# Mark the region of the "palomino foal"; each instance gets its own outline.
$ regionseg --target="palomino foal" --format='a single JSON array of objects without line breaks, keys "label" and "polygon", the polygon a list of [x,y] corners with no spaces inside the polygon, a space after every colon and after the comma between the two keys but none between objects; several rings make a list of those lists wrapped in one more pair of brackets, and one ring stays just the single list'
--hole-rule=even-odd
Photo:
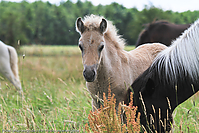
[{"label": "palomino foal", "polygon": [[161,44],[149,44],[143,45],[134,50],[128,52],[123,50],[125,43],[124,39],[117,35],[117,31],[114,25],[109,21],[99,16],[91,15],[85,17],[84,20],[78,18],[76,22],[76,29],[80,34],[81,36],[79,40],[79,47],[82,53],[83,67],[84,65],[83,75],[87,83],[86,82],[87,87],[90,92],[92,98],[92,102],[93,110],[96,108],[100,108],[101,103],[99,99],[103,99],[103,93],[108,94],[108,88],[110,84],[111,92],[115,94],[116,102],[116,109],[118,104],[123,101],[126,93],[126,89],[130,86],[137,77],[150,66],[153,60],[159,52],[166,48],[166,46]]},{"label": "palomino foal", "polygon": [[12,47],[7,45],[0,41],[0,73],[2,73],[15,87],[21,94],[22,90],[22,89],[18,73],[18,58],[17,53],[15,49],[15,48]]}]

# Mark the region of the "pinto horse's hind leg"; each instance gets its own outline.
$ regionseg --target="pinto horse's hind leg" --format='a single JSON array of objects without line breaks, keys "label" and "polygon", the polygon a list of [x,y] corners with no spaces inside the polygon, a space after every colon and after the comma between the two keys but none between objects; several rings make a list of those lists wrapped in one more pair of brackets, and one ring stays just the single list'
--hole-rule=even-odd
[{"label": "pinto horse's hind leg", "polygon": [[11,69],[10,60],[10,55],[8,50],[5,46],[5,48],[2,48],[0,51],[1,52],[0,55],[0,72],[14,85],[16,89],[20,91],[21,93],[22,91],[21,84],[19,80],[15,77]]}]

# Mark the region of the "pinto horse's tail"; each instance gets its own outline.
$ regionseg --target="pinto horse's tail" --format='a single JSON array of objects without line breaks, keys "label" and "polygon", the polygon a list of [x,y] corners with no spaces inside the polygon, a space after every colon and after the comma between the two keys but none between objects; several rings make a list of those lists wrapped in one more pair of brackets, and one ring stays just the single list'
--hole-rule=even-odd
[{"label": "pinto horse's tail", "polygon": [[20,91],[19,93],[23,95],[22,91],[23,93],[23,90],[22,89],[20,80],[18,72],[18,56],[16,51],[15,48],[12,47],[7,45],[8,50],[9,54],[10,62],[10,67],[13,74],[15,78],[14,79],[13,78],[11,82],[13,83],[17,90],[18,89]]},{"label": "pinto horse's tail", "polygon": [[9,52],[10,60],[10,66],[13,73],[15,77],[19,82],[20,78],[19,80],[18,70],[18,58],[16,50],[12,47],[11,46],[7,46]]}]

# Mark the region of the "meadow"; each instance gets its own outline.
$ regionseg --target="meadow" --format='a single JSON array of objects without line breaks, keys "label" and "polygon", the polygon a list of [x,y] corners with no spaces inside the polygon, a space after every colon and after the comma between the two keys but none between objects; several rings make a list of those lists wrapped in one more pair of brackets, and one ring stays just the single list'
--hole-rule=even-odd
[{"label": "meadow", "polygon": [[[24,99],[19,95],[11,83],[0,74],[0,80],[1,84],[0,89],[0,132],[3,131],[37,131],[48,132],[52,131],[57,132],[85,132],[85,124],[88,123],[88,115],[92,108],[91,105],[91,98],[89,93],[87,90],[85,81],[82,74],[83,69],[80,51],[77,46],[50,46],[33,45],[29,46],[21,46],[18,52],[19,58],[19,69],[22,86],[24,93]],[[174,132],[199,132],[199,94],[196,94],[184,103],[179,106],[174,112],[175,129]],[[124,49],[128,50],[135,49],[131,46],[128,46]]]}]

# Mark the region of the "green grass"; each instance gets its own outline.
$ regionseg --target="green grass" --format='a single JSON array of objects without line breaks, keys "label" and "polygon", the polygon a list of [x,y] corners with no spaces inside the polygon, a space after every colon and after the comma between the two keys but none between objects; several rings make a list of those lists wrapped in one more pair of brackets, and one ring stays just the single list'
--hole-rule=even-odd
[{"label": "green grass", "polygon": [[[0,124],[0,130],[4,129],[9,130],[40,130],[38,129],[47,130],[83,130],[84,125],[87,121],[87,115],[91,108],[91,99],[89,93],[86,91],[85,82],[82,76],[82,66],[81,55],[79,55],[79,52],[74,52],[76,56],[71,56],[73,49],[76,51],[80,51],[72,47],[40,47],[28,47],[26,46],[21,48],[19,55],[19,67],[21,80],[25,98],[22,100],[17,94],[14,87],[6,80],[2,79],[1,85],[0,104],[0,122],[3,124]],[[37,51],[42,51],[40,56]],[[64,53],[62,51],[67,52],[60,56],[60,53]],[[25,58],[21,57],[25,52]],[[7,82],[8,86],[5,85]]]},{"label": "green grass", "polygon": [[176,127],[175,130],[175,132],[188,132],[186,133],[198,132],[199,130],[199,93],[197,93],[182,104],[178,106],[175,110],[173,114]]},{"label": "green grass", "polygon": [[43,45],[31,45],[31,47],[29,46],[22,46],[20,49],[20,51],[29,56],[77,56],[81,55],[80,51],[75,44],[75,46],[59,46]]},{"label": "green grass", "polygon": [[[82,75],[83,68],[80,51],[77,46],[21,46],[19,53],[19,68],[22,85],[24,93],[24,100],[19,96],[12,84],[2,77],[0,79],[1,84],[0,91],[0,133],[2,129],[7,130],[57,130],[79,130],[80,132],[84,132],[84,127],[88,120],[88,116],[89,112],[92,108],[90,95],[86,88],[85,81]],[[182,131],[187,132],[187,131],[196,132],[199,128],[199,97],[195,95],[176,109],[174,113],[176,126],[175,131],[178,132]],[[134,49],[134,47],[128,46],[124,49],[129,50]],[[195,106],[193,105],[193,101],[195,101]],[[23,54],[26,57],[23,59]],[[182,127],[182,130],[179,128]]]}]

